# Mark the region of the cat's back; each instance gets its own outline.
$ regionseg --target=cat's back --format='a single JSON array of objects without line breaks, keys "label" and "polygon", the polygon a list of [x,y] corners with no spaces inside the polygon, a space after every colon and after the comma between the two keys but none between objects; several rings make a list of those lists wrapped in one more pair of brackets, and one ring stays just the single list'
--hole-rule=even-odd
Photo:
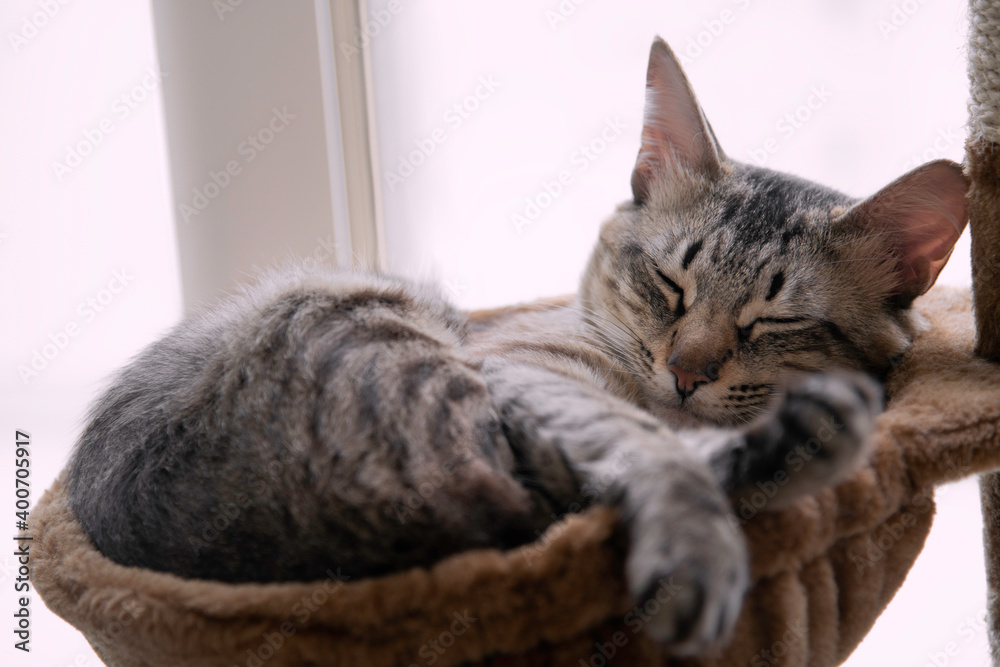
[{"label": "cat's back", "polygon": [[[356,537],[378,530],[391,517],[386,535],[405,544],[419,539],[416,533],[432,523],[444,530],[465,517],[449,517],[447,492],[403,522],[391,512],[428,470],[454,469],[458,492],[464,480],[489,488],[492,468],[502,468],[503,448],[482,409],[466,409],[470,401],[489,405],[484,387],[461,353],[465,318],[432,293],[400,280],[355,273],[288,270],[270,276],[245,294],[184,322],[126,366],[96,405],[71,460],[68,484],[72,506],[85,529],[104,554],[119,562],[202,577],[229,580],[309,579],[323,574],[335,550],[338,562],[349,569],[391,569],[392,543],[369,550]],[[469,454],[469,445],[482,449],[486,439],[492,447],[493,461]],[[517,505],[516,489],[503,488],[504,493]],[[415,561],[438,558],[415,550]]]},{"label": "cat's back", "polygon": [[[601,334],[595,335],[585,324],[586,310],[576,295],[565,295],[504,307],[469,312],[465,347],[470,357],[477,362],[489,358],[546,369],[597,386],[621,398],[637,403],[641,401],[630,373],[601,343]],[[614,335],[622,334],[621,325],[615,325]]]}]

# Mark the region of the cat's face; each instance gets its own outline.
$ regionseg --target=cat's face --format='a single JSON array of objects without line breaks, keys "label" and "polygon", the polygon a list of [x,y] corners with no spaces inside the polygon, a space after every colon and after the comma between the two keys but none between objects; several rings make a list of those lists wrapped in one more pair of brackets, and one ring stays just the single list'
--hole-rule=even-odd
[{"label": "cat's face", "polygon": [[908,346],[913,334],[908,310],[911,300],[931,287],[968,219],[965,203],[967,184],[958,165],[942,160],[914,170],[867,200],[858,201],[835,191],[788,175],[731,161],[722,153],[669,47],[657,39],[651,53],[642,144],[632,180],[634,198],[605,223],[582,284],[581,299],[592,335],[634,381],[648,408],[678,425],[743,423],[760,413],[786,374],[832,367],[849,367],[883,375]]}]

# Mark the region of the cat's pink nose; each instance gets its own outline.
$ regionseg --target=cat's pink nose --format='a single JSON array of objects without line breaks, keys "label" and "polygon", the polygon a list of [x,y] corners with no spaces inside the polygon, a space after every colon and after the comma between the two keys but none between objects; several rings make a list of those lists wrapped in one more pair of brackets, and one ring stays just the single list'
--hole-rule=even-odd
[{"label": "cat's pink nose", "polygon": [[689,371],[682,367],[676,363],[670,363],[667,368],[676,378],[676,387],[682,398],[686,398],[692,394],[698,387],[713,381],[718,378],[718,364],[715,363],[709,364],[703,373]]}]

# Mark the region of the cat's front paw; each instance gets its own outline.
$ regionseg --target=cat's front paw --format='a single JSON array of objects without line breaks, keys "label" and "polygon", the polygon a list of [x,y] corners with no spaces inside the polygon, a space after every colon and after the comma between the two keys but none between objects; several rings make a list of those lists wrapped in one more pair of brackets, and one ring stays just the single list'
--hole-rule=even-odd
[{"label": "cat's front paw", "polygon": [[867,461],[870,450],[870,435],[883,404],[883,393],[879,384],[865,374],[839,371],[799,377],[790,383],[780,404],[770,417],[747,431],[745,456],[750,463],[744,467],[745,478],[737,481],[742,492],[767,492],[769,509],[777,509],[799,498],[841,481]]},{"label": "cat's front paw", "polygon": [[687,508],[676,507],[678,522],[668,528],[662,539],[640,539],[634,545],[627,562],[628,582],[635,604],[627,619],[628,625],[638,624],[655,641],[669,645],[671,652],[678,655],[692,655],[723,646],[728,640],[739,615],[749,579],[748,553],[742,534],[733,528],[722,512],[709,512],[693,503]]}]

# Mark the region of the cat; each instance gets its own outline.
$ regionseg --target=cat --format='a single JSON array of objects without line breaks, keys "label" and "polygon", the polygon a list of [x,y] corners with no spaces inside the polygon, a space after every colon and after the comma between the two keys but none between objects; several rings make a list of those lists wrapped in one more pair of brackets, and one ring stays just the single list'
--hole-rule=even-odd
[{"label": "cat", "polygon": [[906,350],[915,332],[909,306],[934,283],[967,221],[965,178],[959,165],[941,160],[917,168],[863,201],[793,176],[734,161],[724,154],[672,51],[657,37],[650,50],[641,145],[631,180],[632,197],[605,222],[575,298],[469,315],[453,307],[432,288],[380,274],[293,268],[274,272],[242,294],[184,321],[125,367],[95,406],[70,461],[67,482],[72,509],[98,549],[118,563],[229,583],[322,579],[330,569],[357,579],[431,564],[450,554],[479,547],[510,548],[530,542],[562,515],[597,502],[618,508],[627,551],[624,570],[630,591],[639,601],[654,594],[665,578],[674,584],[673,595],[644,629],[682,655],[723,643],[736,621],[748,583],[748,553],[731,507],[759,482],[782,481],[765,510],[776,509],[843,479],[866,459],[868,435],[883,403],[879,384]]}]

